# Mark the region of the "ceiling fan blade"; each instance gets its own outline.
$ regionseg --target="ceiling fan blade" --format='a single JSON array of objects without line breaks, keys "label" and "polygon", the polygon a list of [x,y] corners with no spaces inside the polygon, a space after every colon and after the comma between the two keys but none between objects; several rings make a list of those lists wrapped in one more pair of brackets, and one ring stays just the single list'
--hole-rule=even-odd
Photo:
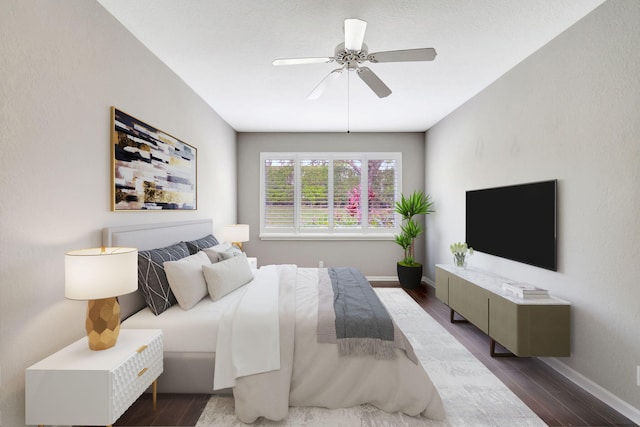
[{"label": "ceiling fan blade", "polygon": [[362,47],[363,42],[367,24],[367,22],[362,20],[356,19],[345,19],[344,23],[345,43],[345,47],[347,50],[360,51]]},{"label": "ceiling fan blade", "polygon": [[311,57],[309,58],[291,58],[277,59],[272,62],[272,65],[276,66],[283,65],[293,65],[304,64],[327,63],[334,62],[334,58],[330,57]]},{"label": "ceiling fan blade", "polygon": [[344,69],[344,67],[333,70],[329,73],[310,93],[307,98],[310,100],[314,100],[319,98],[327,87],[334,81],[338,79],[342,73]]},{"label": "ceiling fan blade", "polygon": [[369,54],[368,59],[369,61],[374,63],[395,62],[422,61],[430,61],[434,60],[437,54],[434,48],[421,48],[417,49],[397,50],[390,51],[378,52]]},{"label": "ceiling fan blade", "polygon": [[380,78],[372,71],[367,67],[361,67],[356,70],[358,75],[371,89],[379,98],[383,98],[389,96],[392,92]]}]

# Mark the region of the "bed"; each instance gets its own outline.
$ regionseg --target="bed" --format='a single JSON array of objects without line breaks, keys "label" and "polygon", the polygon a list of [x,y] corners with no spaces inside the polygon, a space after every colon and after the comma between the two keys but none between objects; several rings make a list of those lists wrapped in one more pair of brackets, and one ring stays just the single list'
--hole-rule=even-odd
[{"label": "bed", "polygon": [[[443,420],[445,414],[440,396],[415,356],[408,341],[394,324],[395,347],[379,357],[380,348],[364,356],[339,356],[344,351],[370,351],[372,340],[344,339],[336,334],[338,327],[327,333],[327,324],[338,324],[332,302],[341,292],[334,293],[337,274],[343,274],[347,282],[355,273],[285,265],[265,266],[251,273],[250,283],[223,290],[209,287],[210,295],[201,298],[199,294],[189,298],[197,303],[185,306],[183,291],[179,291],[180,303],[165,303],[156,316],[157,307],[147,301],[140,290],[120,297],[122,329],[160,328],[164,334],[164,372],[158,383],[159,392],[186,393],[234,393],[236,414],[241,421],[249,423],[261,417],[276,421],[286,418],[288,406],[317,406],[331,408],[347,407],[368,403],[388,412],[403,412],[409,415]],[[198,257],[210,252],[201,242],[213,232],[210,219],[169,223],[111,227],[103,229],[103,245],[135,247],[142,253],[184,242],[195,244]],[[206,275],[216,273],[220,283],[233,282],[222,267],[238,263],[244,255],[202,268]],[[250,334],[242,339],[235,335],[244,329]],[[261,308],[275,305],[275,313]],[[243,311],[248,315],[243,318],[238,317]]]}]

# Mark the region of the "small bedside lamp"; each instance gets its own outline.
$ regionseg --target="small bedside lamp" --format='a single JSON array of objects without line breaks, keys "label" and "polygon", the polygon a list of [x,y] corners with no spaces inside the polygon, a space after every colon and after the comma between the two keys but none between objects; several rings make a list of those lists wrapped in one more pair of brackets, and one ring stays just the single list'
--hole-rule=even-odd
[{"label": "small bedside lamp", "polygon": [[235,224],[225,226],[223,230],[223,239],[228,242],[230,242],[235,245],[242,251],[242,242],[246,242],[250,240],[250,229],[248,224]]},{"label": "small bedside lamp", "polygon": [[104,247],[71,251],[65,254],[65,295],[67,299],[82,300],[88,300],[86,323],[86,329],[90,350],[102,350],[115,346],[120,329],[120,305],[115,297],[136,291],[138,286],[137,263],[138,259],[137,249],[133,248]]}]

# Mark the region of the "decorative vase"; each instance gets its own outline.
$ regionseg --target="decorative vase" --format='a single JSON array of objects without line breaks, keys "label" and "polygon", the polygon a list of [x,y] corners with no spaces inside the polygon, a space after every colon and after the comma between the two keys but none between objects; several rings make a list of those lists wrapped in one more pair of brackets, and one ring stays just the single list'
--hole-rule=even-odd
[{"label": "decorative vase", "polygon": [[465,268],[466,266],[466,258],[465,254],[454,254],[454,263],[456,267]]}]

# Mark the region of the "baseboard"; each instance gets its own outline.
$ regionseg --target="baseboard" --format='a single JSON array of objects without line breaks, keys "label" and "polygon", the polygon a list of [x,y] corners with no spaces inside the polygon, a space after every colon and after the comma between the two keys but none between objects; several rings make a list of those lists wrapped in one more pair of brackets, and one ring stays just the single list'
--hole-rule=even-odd
[{"label": "baseboard", "polygon": [[577,385],[614,409],[637,424],[640,424],[640,409],[634,407],[568,366],[555,358],[538,358],[544,363]]},{"label": "baseboard", "polygon": [[[396,276],[366,276],[366,279],[371,282],[398,282],[398,277]],[[420,279],[426,283],[430,286],[435,287],[435,283],[431,280],[424,276]]]},{"label": "baseboard", "polygon": [[398,282],[398,277],[396,276],[366,276],[366,279],[371,282]]}]

